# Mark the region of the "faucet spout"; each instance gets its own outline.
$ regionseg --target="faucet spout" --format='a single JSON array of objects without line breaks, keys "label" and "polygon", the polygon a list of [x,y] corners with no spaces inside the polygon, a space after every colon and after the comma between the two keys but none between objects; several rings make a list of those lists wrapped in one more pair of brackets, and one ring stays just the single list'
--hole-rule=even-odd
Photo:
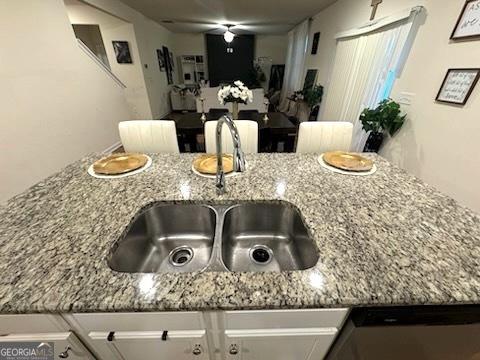
[{"label": "faucet spout", "polygon": [[232,118],[227,115],[225,115],[218,120],[216,130],[216,142],[217,162],[216,185],[218,195],[224,194],[226,191],[226,186],[225,175],[223,167],[222,146],[222,129],[224,124],[226,124],[232,137],[234,149],[233,154],[233,171],[238,172],[243,172],[246,170],[245,157],[241,147],[240,137],[236,126]]}]

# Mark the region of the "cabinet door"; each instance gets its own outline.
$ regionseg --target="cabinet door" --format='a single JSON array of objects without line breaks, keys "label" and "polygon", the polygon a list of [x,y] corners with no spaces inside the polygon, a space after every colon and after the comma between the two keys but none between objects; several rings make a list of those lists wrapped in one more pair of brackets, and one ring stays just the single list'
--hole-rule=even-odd
[{"label": "cabinet door", "polygon": [[170,359],[181,360],[204,360],[208,359],[208,352],[206,338],[204,329],[194,331],[169,331],[165,340],[162,339],[163,332],[115,332],[109,341],[109,333],[101,332],[91,332],[89,335],[101,357],[107,359],[139,360],[137,359],[148,360]]},{"label": "cabinet door", "polygon": [[319,360],[324,357],[334,339],[336,332],[336,328],[313,328],[303,329],[300,328],[296,329],[266,329],[244,330],[226,330],[225,348],[225,359],[230,360]]},{"label": "cabinet door", "polygon": [[69,326],[60,315],[48,314],[12,314],[10,315],[0,315],[0,335],[7,334],[21,334],[44,333],[57,333],[69,331]]},{"label": "cabinet door", "polygon": [[55,359],[60,358],[59,356],[62,352],[62,355],[68,357],[69,360],[93,360],[94,358],[91,354],[77,338],[72,332],[65,332],[63,333],[43,333],[21,334],[11,334],[0,337],[0,345],[3,344],[13,342],[38,342],[39,348],[43,349],[48,352],[50,348],[49,343],[54,343],[54,355]]}]

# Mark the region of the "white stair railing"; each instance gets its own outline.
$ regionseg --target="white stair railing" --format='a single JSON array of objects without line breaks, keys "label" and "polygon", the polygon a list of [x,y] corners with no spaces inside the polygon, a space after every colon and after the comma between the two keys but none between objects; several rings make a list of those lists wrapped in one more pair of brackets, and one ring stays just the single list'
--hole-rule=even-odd
[{"label": "white stair railing", "polygon": [[103,62],[99,59],[97,55],[92,52],[81,40],[77,38],[77,42],[80,49],[88,56],[104,71],[122,88],[126,88],[126,86]]}]

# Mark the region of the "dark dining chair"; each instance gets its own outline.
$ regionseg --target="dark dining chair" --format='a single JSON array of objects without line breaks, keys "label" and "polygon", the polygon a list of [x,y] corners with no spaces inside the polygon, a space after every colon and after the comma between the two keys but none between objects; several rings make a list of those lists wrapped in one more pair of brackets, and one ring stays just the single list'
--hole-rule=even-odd
[{"label": "dark dining chair", "polygon": [[209,111],[209,117],[216,119],[217,119],[221,117],[229,112],[229,110],[225,108],[211,108]]},{"label": "dark dining chair", "polygon": [[258,118],[258,114],[259,114],[258,110],[240,110],[239,113],[238,118],[242,120],[254,120]]}]

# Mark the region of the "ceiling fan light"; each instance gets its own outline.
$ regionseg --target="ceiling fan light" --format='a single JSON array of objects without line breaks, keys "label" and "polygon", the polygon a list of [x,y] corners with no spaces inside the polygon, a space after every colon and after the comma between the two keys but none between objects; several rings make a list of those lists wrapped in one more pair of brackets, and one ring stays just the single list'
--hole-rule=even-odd
[{"label": "ceiling fan light", "polygon": [[228,30],[224,33],[224,39],[227,43],[231,43],[234,40],[235,34],[234,34]]}]

